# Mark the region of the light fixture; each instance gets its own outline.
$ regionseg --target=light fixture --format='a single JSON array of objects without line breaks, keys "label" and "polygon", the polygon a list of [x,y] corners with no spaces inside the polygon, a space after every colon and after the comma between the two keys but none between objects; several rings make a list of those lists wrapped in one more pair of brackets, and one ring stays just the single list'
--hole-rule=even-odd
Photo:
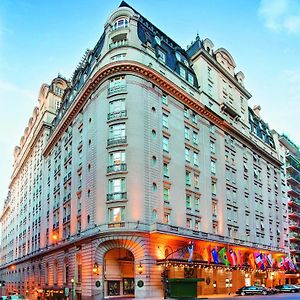
[{"label": "light fixture", "polygon": [[95,262],[92,270],[93,272],[94,273],[98,275],[99,266],[98,263]]},{"label": "light fixture", "polygon": [[138,267],[138,273],[141,274],[143,273],[143,266],[141,265],[141,261]]},{"label": "light fixture", "polygon": [[74,284],[74,278],[72,278],[71,281],[72,284]]}]

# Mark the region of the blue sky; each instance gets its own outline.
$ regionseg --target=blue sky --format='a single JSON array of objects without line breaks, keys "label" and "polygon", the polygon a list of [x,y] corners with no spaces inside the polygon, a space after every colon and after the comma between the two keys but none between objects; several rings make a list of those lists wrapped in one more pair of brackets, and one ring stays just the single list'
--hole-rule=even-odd
[{"label": "blue sky", "polygon": [[[257,104],[262,105],[261,117],[280,133],[285,131],[299,146],[300,142],[299,120],[300,111],[300,0],[191,0],[187,1],[177,0],[128,0],[127,2],[184,48],[199,34],[201,38],[209,38],[215,43],[215,48],[224,47],[232,54],[237,65],[236,71],[242,70],[246,76],[245,85],[253,96],[248,103],[252,107]],[[104,25],[110,13],[118,6],[121,1],[111,0],[59,0],[44,1],[36,0],[0,0],[0,100],[2,111],[0,122],[0,204],[6,195],[12,168],[13,149],[19,142],[34,107],[37,103],[37,97],[41,83],[49,83],[59,73],[69,78],[87,48],[93,48],[102,33]]]}]

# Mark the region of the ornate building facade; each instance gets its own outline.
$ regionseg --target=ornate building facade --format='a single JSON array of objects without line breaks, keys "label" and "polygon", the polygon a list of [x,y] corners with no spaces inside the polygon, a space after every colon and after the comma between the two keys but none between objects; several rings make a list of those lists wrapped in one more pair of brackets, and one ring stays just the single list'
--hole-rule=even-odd
[{"label": "ornate building facade", "polygon": [[215,49],[211,40],[198,38],[185,50],[123,1],[119,8],[112,13],[104,27],[104,31],[94,49],[88,51],[70,81],[60,78],[54,79],[50,86],[42,85],[38,105],[15,152],[14,170],[9,193],[1,217],[2,233],[0,273],[8,291],[16,291],[32,298],[53,298],[102,299],[106,297],[131,296],[138,298],[154,297],[179,293],[174,286],[183,286],[186,293],[203,294],[226,293],[246,284],[260,283],[270,286],[284,282],[284,270],[293,268],[289,261],[289,248],[287,214],[287,198],[282,196],[281,171],[282,164],[276,146],[278,142],[259,115],[259,107],[249,109],[248,102],[252,95],[244,87],[244,73],[235,71],[236,65],[230,53],[224,48]]}]

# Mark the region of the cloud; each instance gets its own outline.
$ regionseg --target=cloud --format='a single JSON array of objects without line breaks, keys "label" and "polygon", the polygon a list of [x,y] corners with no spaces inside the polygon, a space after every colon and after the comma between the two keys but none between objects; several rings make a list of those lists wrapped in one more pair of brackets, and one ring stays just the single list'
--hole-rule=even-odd
[{"label": "cloud", "polygon": [[286,32],[290,34],[300,34],[300,2],[295,0],[261,0],[259,10],[259,14],[264,21],[266,27],[276,32]]}]

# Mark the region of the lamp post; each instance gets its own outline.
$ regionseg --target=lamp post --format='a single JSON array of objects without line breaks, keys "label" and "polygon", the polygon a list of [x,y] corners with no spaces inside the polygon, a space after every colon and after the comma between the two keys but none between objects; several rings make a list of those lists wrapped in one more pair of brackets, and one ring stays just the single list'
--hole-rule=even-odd
[{"label": "lamp post", "polygon": [[76,295],[75,282],[74,278],[71,279],[72,289],[72,300],[75,300],[76,299]]}]

